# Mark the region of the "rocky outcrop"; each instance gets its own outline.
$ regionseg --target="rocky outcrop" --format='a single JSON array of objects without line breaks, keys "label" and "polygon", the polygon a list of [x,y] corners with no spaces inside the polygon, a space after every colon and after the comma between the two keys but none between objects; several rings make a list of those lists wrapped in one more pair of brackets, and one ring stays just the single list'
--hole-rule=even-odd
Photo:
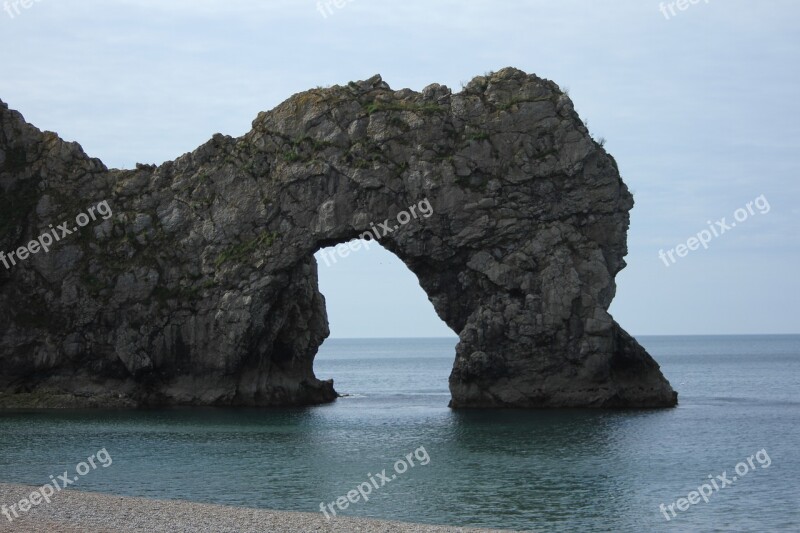
[{"label": "rocky outcrop", "polygon": [[[6,405],[27,397],[37,405],[84,403],[88,405],[293,405],[326,402],[336,398],[332,382],[315,378],[312,360],[328,332],[325,302],[317,287],[316,250],[378,231],[381,244],[398,256],[416,275],[439,316],[460,336],[450,381],[453,407],[674,406],[678,398],[648,353],[618,326],[607,311],[615,292],[615,276],[623,267],[632,197],[621,179],[614,159],[588,134],[568,97],[553,83],[511,68],[474,79],[457,95],[441,85],[395,91],[379,78],[301,93],[256,118],[251,131],[239,139],[218,134],[196,150],[159,166],[140,165],[131,171],[109,169],[57,135],[37,130],[0,102],[0,248],[10,268],[0,262],[0,391]],[[410,220],[398,217],[412,205],[418,208]],[[54,238],[45,253],[46,233]]]}]

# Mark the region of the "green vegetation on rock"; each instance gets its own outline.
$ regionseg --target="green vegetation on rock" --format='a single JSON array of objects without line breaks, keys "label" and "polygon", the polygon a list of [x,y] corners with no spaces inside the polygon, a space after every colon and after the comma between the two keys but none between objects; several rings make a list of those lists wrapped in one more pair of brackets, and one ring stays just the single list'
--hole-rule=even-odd
[{"label": "green vegetation on rock", "polygon": [[404,111],[408,111],[418,113],[425,115],[430,115],[438,113],[444,113],[448,110],[445,107],[433,104],[406,103],[396,102],[371,102],[364,107],[368,115],[379,112]]},{"label": "green vegetation on rock", "polygon": [[277,238],[277,233],[264,231],[254,238],[244,242],[233,245],[218,255],[214,263],[217,268],[230,261],[236,261],[238,262],[246,260],[253,252],[260,248],[271,246]]}]

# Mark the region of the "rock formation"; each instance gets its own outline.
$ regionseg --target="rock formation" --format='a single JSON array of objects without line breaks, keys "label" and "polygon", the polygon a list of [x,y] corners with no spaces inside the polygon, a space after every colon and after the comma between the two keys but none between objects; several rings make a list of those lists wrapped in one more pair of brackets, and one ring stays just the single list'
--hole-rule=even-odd
[{"label": "rock formation", "polygon": [[[676,405],[677,396],[645,350],[618,326],[607,311],[615,292],[615,275],[625,266],[626,236],[633,201],[613,158],[588,134],[568,96],[553,83],[511,68],[475,78],[457,95],[437,83],[420,91],[393,90],[379,78],[300,93],[257,117],[250,132],[238,139],[219,134],[195,151],[158,166],[138,165],[134,171],[109,169],[54,133],[39,131],[0,101],[0,248],[9,267],[0,262],[0,398],[3,405],[303,405],[335,400],[333,383],[315,378],[312,359],[329,333],[324,299],[317,288],[316,250],[381,230],[381,244],[400,258],[417,277],[438,314],[460,337],[450,381],[453,407],[660,407]],[[425,200],[433,212],[398,226],[394,216]],[[43,234],[54,236],[47,252],[43,251]]]}]

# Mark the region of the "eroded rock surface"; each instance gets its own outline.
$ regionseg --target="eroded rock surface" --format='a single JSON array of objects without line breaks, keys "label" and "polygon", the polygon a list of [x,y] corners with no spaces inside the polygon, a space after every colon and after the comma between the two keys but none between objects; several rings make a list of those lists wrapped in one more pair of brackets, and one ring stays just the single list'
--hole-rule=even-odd
[{"label": "eroded rock surface", "polygon": [[450,381],[453,407],[673,406],[678,398],[650,356],[606,312],[615,292],[615,276],[623,267],[632,197],[621,179],[614,159],[590,137],[567,96],[553,83],[511,68],[472,80],[459,94],[434,84],[419,92],[391,89],[381,78],[304,92],[256,118],[251,131],[239,139],[218,134],[195,151],[159,166],[141,166],[131,171],[111,170],[53,133],[39,131],[0,101],[0,250],[8,254],[67,220],[73,228],[77,215],[105,201],[112,212],[9,268],[0,263],[0,392],[0,404],[26,398],[34,405],[295,405],[334,400],[333,382],[317,380],[311,367],[318,348],[329,333],[324,298],[318,291],[315,251],[354,238],[426,199],[433,211],[383,235],[380,242],[414,271],[439,316],[460,336]]}]

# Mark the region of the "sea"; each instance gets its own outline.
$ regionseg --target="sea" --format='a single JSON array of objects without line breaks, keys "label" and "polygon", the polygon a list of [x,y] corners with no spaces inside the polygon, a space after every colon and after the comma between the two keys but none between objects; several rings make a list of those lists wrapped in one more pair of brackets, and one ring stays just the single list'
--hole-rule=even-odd
[{"label": "sea", "polygon": [[[776,336],[699,336],[639,337],[679,394],[678,408],[658,410],[450,410],[447,382],[454,358],[456,339],[327,339],[314,364],[319,379],[333,378],[342,398],[329,405],[288,409],[254,409],[196,408],[141,410],[0,411],[0,482],[42,485],[65,472],[85,471],[70,489],[161,499],[175,499],[269,509],[312,512],[413,522],[547,532],[604,531],[800,531],[800,335]],[[90,469],[85,459],[103,449],[111,461]]]}]

